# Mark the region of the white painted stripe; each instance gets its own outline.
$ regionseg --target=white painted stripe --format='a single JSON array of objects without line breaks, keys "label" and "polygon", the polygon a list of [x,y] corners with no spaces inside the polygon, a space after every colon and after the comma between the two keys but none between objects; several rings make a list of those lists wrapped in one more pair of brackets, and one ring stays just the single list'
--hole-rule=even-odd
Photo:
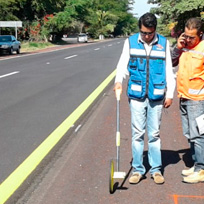
[{"label": "white painted stripe", "polygon": [[28,54],[26,52],[22,52],[22,54],[26,53],[25,55],[13,55],[6,58],[0,58],[0,61],[3,61],[12,59],[25,57],[35,55],[40,55],[49,53],[53,52],[57,52],[63,50],[69,49],[81,46],[87,46],[90,44],[83,43],[85,44],[80,44],[73,47],[69,47],[61,48],[61,47],[58,49],[59,46],[53,48],[55,49],[53,50],[40,52],[39,50],[36,50],[36,52]]},{"label": "white painted stripe", "polygon": [[112,46],[112,44],[107,45],[110,46]]},{"label": "white painted stripe", "polygon": [[0,76],[0,78],[2,78],[13,75],[19,73],[19,71],[17,71],[3,75]]},{"label": "white painted stripe", "polygon": [[78,132],[78,131],[81,127],[82,125],[80,123],[80,126],[79,124],[75,130],[75,133]]},{"label": "white painted stripe", "polygon": [[73,58],[79,56],[77,55],[71,55],[73,56],[69,56],[63,59],[68,59]]},{"label": "white painted stripe", "polygon": [[96,50],[100,50],[100,48],[95,48],[97,49],[93,49]]}]

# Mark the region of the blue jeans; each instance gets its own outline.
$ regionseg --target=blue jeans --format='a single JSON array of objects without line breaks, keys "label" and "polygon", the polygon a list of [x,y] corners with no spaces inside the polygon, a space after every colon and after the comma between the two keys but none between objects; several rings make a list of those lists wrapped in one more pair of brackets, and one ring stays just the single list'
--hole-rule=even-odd
[{"label": "blue jeans", "polygon": [[151,167],[150,172],[152,174],[156,172],[160,172],[162,164],[161,157],[161,151],[160,128],[161,118],[163,105],[163,101],[151,101],[147,98],[143,100],[130,100],[131,119],[132,137],[132,150],[133,162],[132,160],[133,173],[138,172],[144,175],[146,170],[143,164],[144,139],[145,131],[147,127],[148,143],[148,160]]},{"label": "blue jeans", "polygon": [[204,114],[204,100],[200,101],[196,101],[183,99],[180,99],[180,109],[182,122],[183,134],[188,139],[191,151],[192,157],[194,161],[195,167],[195,171],[200,171],[198,170],[204,169],[204,134],[200,135],[198,129],[197,123],[196,122],[196,118],[203,114]]}]

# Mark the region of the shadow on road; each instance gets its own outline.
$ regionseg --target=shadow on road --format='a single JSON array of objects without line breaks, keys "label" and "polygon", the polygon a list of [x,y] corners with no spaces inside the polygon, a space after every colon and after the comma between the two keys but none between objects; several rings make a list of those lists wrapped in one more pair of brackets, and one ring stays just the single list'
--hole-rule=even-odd
[{"label": "shadow on road", "polygon": [[[190,152],[190,149],[183,149],[181,150],[176,151],[170,150],[161,150],[162,154],[162,173],[164,172],[166,167],[169,165],[173,164],[177,164],[181,159],[184,161],[186,167],[192,167],[193,165],[193,163]],[[151,168],[148,162],[148,151],[144,151],[144,162],[143,162],[146,169],[146,174],[150,169]],[[182,154],[182,156],[179,155]]]},{"label": "shadow on road", "polygon": [[[193,162],[191,158],[190,149],[182,149],[177,151],[169,150],[161,150],[162,154],[162,173],[164,172],[166,167],[169,165],[175,164],[179,163],[180,160],[183,160],[185,164],[186,167],[190,167],[193,166]],[[128,190],[128,187],[125,187],[124,185],[132,171],[132,159],[130,162],[130,168],[124,179],[121,183],[119,181],[115,182],[114,186],[113,187],[113,193],[118,190]],[[148,162],[148,151],[144,151],[143,158],[143,163],[146,169],[146,172],[143,178],[144,180],[146,177],[146,175],[149,171],[151,167],[150,166]]]}]

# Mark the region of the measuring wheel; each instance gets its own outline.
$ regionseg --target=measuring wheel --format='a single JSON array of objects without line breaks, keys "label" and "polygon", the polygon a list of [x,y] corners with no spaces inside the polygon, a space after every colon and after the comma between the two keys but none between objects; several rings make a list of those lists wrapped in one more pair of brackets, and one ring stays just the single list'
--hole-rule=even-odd
[{"label": "measuring wheel", "polygon": [[114,163],[113,158],[110,162],[110,167],[109,182],[109,192],[112,194],[114,190]]},{"label": "measuring wheel", "polygon": [[119,106],[121,90],[116,90],[117,107],[116,122],[116,144],[117,154],[116,167],[116,171],[114,171],[114,162],[113,158],[110,162],[110,167],[109,184],[109,191],[112,195],[114,192],[114,179],[125,179],[126,174],[125,172],[121,172],[119,171],[120,157],[120,127],[119,114],[120,116]]}]

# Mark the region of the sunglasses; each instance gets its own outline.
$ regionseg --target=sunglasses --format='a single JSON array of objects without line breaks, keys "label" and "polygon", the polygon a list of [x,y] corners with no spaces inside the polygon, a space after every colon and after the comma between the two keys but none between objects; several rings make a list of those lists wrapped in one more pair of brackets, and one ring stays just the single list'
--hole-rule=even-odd
[{"label": "sunglasses", "polygon": [[193,40],[195,39],[195,37],[186,35],[184,33],[183,37],[186,39]]},{"label": "sunglasses", "polygon": [[155,32],[156,31],[150,32],[144,32],[140,30],[140,34],[143,36],[149,35],[147,36],[149,36],[153,35]]}]

